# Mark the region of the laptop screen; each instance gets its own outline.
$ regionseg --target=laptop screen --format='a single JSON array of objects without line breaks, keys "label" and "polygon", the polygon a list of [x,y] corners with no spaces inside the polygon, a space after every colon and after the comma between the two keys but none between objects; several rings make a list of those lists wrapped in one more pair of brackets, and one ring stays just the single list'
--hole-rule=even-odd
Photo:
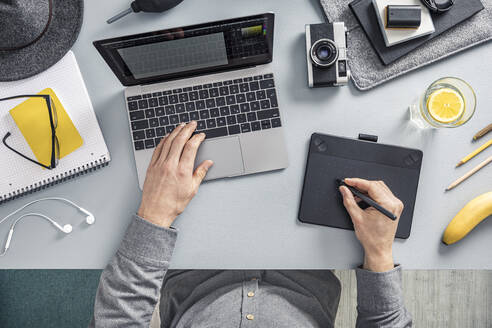
[{"label": "laptop screen", "polygon": [[93,42],[95,46],[120,80],[123,85],[132,85],[165,81],[173,79],[269,63],[272,59],[274,15],[270,14],[259,15],[164,30],[98,41]]}]

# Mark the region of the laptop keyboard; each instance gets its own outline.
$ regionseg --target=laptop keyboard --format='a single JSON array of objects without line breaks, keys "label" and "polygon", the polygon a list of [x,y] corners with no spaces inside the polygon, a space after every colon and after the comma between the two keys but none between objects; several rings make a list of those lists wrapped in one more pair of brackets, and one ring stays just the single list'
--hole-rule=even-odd
[{"label": "laptop keyboard", "polygon": [[197,124],[196,133],[205,133],[207,139],[281,127],[281,123],[273,74],[266,74],[176,89],[133,96],[127,98],[133,140],[135,150],[154,148],[166,134],[171,133],[177,125],[195,120]]}]

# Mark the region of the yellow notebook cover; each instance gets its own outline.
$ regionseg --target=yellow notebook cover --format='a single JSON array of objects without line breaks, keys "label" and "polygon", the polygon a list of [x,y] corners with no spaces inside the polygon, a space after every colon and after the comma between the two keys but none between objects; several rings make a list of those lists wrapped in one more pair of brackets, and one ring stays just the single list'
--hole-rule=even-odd
[{"label": "yellow notebook cover", "polygon": [[[51,162],[51,151],[52,147],[51,134],[51,130],[49,114],[44,98],[30,98],[10,110],[10,114],[29,145],[37,160],[43,164],[49,166]],[[58,139],[60,148],[60,159],[82,146],[83,140],[55,93],[51,88],[46,88],[37,94],[49,94],[56,108],[58,124],[56,130],[56,135]]]}]

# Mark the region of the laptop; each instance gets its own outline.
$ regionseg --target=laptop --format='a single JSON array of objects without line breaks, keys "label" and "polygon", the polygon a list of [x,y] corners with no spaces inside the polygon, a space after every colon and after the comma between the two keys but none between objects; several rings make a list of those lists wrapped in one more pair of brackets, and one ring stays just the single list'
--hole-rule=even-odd
[{"label": "laptop", "polygon": [[198,152],[195,166],[207,158],[213,160],[214,164],[207,174],[206,180],[230,177],[286,168],[288,163],[282,120],[272,66],[274,25],[274,13],[256,15],[95,41],[94,45],[117,77],[126,88],[124,92],[140,189],[143,187],[146,171],[154,149],[161,139],[182,122],[197,121],[197,133],[205,132],[206,138]]}]

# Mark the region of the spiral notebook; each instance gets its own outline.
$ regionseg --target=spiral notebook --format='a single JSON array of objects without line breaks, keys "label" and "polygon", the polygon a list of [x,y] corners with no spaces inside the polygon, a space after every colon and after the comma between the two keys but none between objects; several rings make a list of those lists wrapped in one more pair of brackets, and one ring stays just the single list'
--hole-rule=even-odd
[{"label": "spiral notebook", "polygon": [[[83,145],[60,160],[56,168],[52,170],[45,169],[20,157],[0,143],[0,204],[21,196],[25,194],[34,192],[108,165],[110,159],[110,155],[106,145],[75,57],[70,50],[59,62],[44,72],[37,75],[20,81],[0,83],[0,98],[16,95],[27,94],[36,94],[47,88],[53,89],[79,133],[83,140]],[[22,100],[0,102],[0,139],[8,132],[12,132],[8,140],[10,146],[31,157],[35,157],[28,144],[8,111],[22,102]]]}]

